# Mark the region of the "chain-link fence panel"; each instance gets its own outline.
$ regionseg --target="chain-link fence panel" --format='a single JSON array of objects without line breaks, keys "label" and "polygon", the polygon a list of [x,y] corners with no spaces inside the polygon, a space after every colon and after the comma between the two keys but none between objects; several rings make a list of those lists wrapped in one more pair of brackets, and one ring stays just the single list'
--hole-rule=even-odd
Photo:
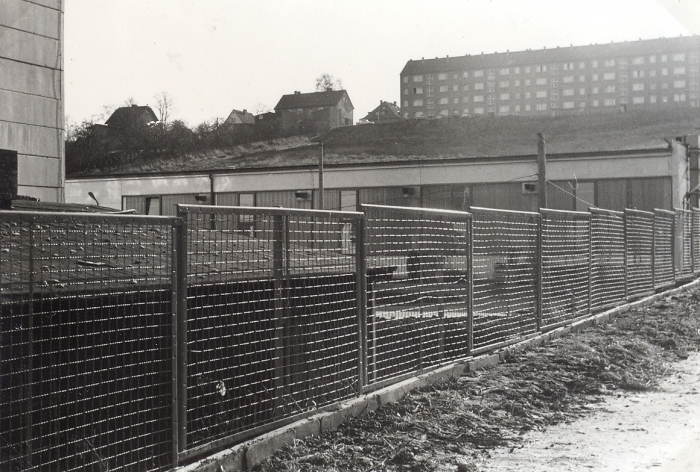
[{"label": "chain-link fence panel", "polygon": [[631,209],[625,209],[626,266],[627,298],[636,298],[653,292],[654,288],[653,273],[654,217],[654,213]]},{"label": "chain-link fence panel", "polygon": [[470,335],[469,325],[470,283],[469,261],[470,215],[466,213],[426,209],[363,205],[366,224],[367,288],[368,310],[367,333],[367,362],[368,384],[375,383],[468,355]]},{"label": "chain-link fence panel", "polygon": [[661,209],[654,209],[653,236],[653,271],[654,289],[672,285],[675,281],[674,258],[673,250],[674,246],[674,227],[675,213],[673,212]]},{"label": "chain-link fence panel", "polygon": [[602,309],[624,301],[625,297],[625,246],[624,213],[595,208],[591,208],[591,293],[592,309]]},{"label": "chain-link fence panel", "polygon": [[540,215],[536,213],[489,209],[472,207],[473,225],[473,348],[478,351],[503,343],[512,342],[521,336],[537,332],[538,264],[538,236]]},{"label": "chain-link fence panel", "polygon": [[179,206],[179,213],[187,222],[187,329],[186,442],[184,456],[199,454],[215,445],[242,439],[282,421],[311,412],[323,406],[358,394],[359,357],[358,246],[357,232],[362,214],[269,208]]},{"label": "chain-link fence panel", "polygon": [[591,255],[590,214],[581,212],[570,212],[545,209],[541,209],[542,219],[541,227],[542,313],[541,328],[552,327],[590,313]]},{"label": "chain-link fence panel", "polygon": [[3,389],[0,404],[0,469],[4,471],[50,470],[168,470],[173,466],[172,405],[172,249],[174,218],[113,215],[0,212],[0,383]]}]

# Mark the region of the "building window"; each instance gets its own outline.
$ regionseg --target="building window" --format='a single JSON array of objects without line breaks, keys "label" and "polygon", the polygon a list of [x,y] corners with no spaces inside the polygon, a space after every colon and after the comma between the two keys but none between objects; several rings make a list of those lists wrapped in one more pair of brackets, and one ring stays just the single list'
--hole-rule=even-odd
[{"label": "building window", "polygon": [[403,95],[408,95],[409,91],[408,89],[404,89],[403,91]]},{"label": "building window", "polygon": [[426,79],[426,83],[429,85],[433,84],[433,77],[432,75],[428,75]]},{"label": "building window", "polygon": [[[550,99],[553,101],[558,101],[559,99],[559,93],[556,91],[552,91]],[[554,108],[554,105],[551,106]]]},{"label": "building window", "polygon": [[591,89],[591,93],[593,94],[597,94],[599,93],[599,89],[598,87],[594,87]]},{"label": "building window", "polygon": [[509,93],[501,93],[499,99],[503,101],[505,100],[509,100],[510,98],[510,97]]},{"label": "building window", "polygon": [[500,81],[499,83],[499,87],[502,88],[508,88],[509,86],[509,81]]},{"label": "building window", "polygon": [[416,94],[423,94],[423,88],[421,87],[416,87],[413,89],[413,93]]},{"label": "building window", "polygon": [[500,75],[509,75],[509,68],[501,68],[499,72]]},{"label": "building window", "polygon": [[531,97],[531,92],[527,91],[524,95],[525,95],[525,99],[530,99]]},{"label": "building window", "polygon": [[633,64],[637,65],[641,65],[645,63],[644,58],[643,56],[638,56],[633,59]]},{"label": "building window", "polygon": [[594,107],[598,107],[599,105],[599,101],[597,100],[593,100],[592,102],[592,106]]},{"label": "building window", "polygon": [[668,89],[668,83],[662,83],[661,85],[661,89],[664,90]]},{"label": "building window", "polygon": [[448,98],[444,97],[439,99],[439,104],[441,105],[445,105],[449,103],[449,102]]},{"label": "building window", "polygon": [[675,62],[681,61],[685,61],[685,53],[674,53],[672,57],[673,57],[673,61],[677,61]]},{"label": "building window", "polygon": [[465,79],[466,79],[470,76],[469,75],[468,71],[464,71],[462,74],[462,78]]},{"label": "building window", "polygon": [[403,83],[408,83],[408,76],[404,76],[403,79]]},{"label": "building window", "polygon": [[682,94],[674,94],[674,99],[673,97],[674,102],[682,102],[686,100],[686,94],[684,93],[680,93]]},{"label": "building window", "polygon": [[465,103],[469,103],[469,98],[468,96],[464,96],[462,99],[462,102]]},{"label": "building window", "polygon": [[616,104],[616,99],[614,98],[607,98],[605,99],[604,100],[604,106],[615,106]]},{"label": "building window", "polygon": [[463,87],[464,92],[465,91],[469,91],[469,85],[465,84]]},{"label": "building window", "polygon": [[413,77],[413,82],[423,82],[423,75],[416,75],[414,76]]},{"label": "building window", "polygon": [[525,87],[526,86],[530,86],[531,85],[531,81],[530,79],[526,79],[524,82]]},{"label": "building window", "polygon": [[644,84],[645,83],[636,83],[632,85],[632,90],[635,91],[643,91],[645,87]]},{"label": "building window", "polygon": [[668,74],[668,69],[664,68],[662,69],[661,70],[661,75],[663,76],[667,76]]},{"label": "building window", "polygon": [[474,114],[477,115],[483,115],[484,113],[484,108],[482,107],[478,107],[474,109]]},{"label": "building window", "polygon": [[606,80],[614,80],[616,76],[617,75],[613,72],[608,72],[603,75],[603,79]]},{"label": "building window", "polygon": [[495,71],[493,70],[487,70],[486,75],[487,73],[487,80],[491,81],[495,80]]},{"label": "building window", "polygon": [[465,116],[469,115],[469,109],[467,108],[466,107],[463,111],[463,116]]},{"label": "building window", "polygon": [[413,105],[414,107],[419,106],[423,106],[423,100],[418,99],[420,100],[415,100],[413,101]]},{"label": "building window", "polygon": [[585,62],[579,62],[579,69],[585,69]]},{"label": "building window", "polygon": [[418,111],[414,113],[414,117],[417,118],[423,117],[424,115],[425,114],[421,111]]},{"label": "building window", "polygon": [[514,86],[517,87],[521,86],[520,85],[520,80],[515,80],[514,82]]},{"label": "building window", "polygon": [[453,91],[456,92],[459,90],[459,86],[457,85],[453,85]]},{"label": "building window", "polygon": [[430,97],[434,96],[434,88],[431,86],[432,87],[428,87],[427,92],[427,96]]},{"label": "building window", "polygon": [[585,95],[586,93],[586,89],[584,88],[580,88],[579,90],[579,94],[581,95]]},{"label": "building window", "polygon": [[686,86],[686,81],[684,80],[676,80],[673,85],[675,89],[676,88],[685,88]]},{"label": "building window", "polygon": [[592,80],[594,81],[598,81],[599,76],[597,75],[599,74],[593,74],[592,76]]},{"label": "building window", "polygon": [[455,97],[454,99],[453,97],[453,104],[458,104],[459,102],[459,98]]},{"label": "building window", "polygon": [[645,97],[641,96],[634,96],[631,103],[639,105],[640,104],[644,104],[645,102]]},{"label": "building window", "polygon": [[476,77],[483,77],[484,73],[483,70],[476,70],[473,72],[473,76]]},{"label": "building window", "polygon": [[495,100],[493,96],[494,95],[487,95],[486,104],[489,105],[495,105]]},{"label": "building window", "polygon": [[539,73],[548,71],[547,70],[547,66],[545,65],[539,65],[535,66],[535,72]]},{"label": "building window", "polygon": [[644,70],[633,70],[632,74],[633,78],[643,78],[644,76]]},{"label": "building window", "polygon": [[559,69],[557,64],[553,64],[552,66],[551,64],[551,71],[552,75],[558,74],[558,71]]},{"label": "building window", "polygon": [[575,107],[575,103],[572,101],[562,102],[562,108],[567,109],[572,109]]},{"label": "building window", "polygon": [[597,68],[598,66],[598,62],[597,60],[593,60],[592,62],[591,60],[591,67],[593,68]]},{"label": "building window", "polygon": [[520,67],[514,67],[514,74],[520,74]]},{"label": "building window", "polygon": [[529,104],[525,104],[525,111],[531,111],[531,105]]},{"label": "building window", "polygon": [[442,85],[439,87],[439,91],[442,93],[448,92],[449,88],[447,85]]},{"label": "building window", "polygon": [[562,70],[568,71],[569,70],[573,70],[574,68],[574,63],[564,63],[562,66]]},{"label": "building window", "polygon": [[515,105],[514,110],[514,112],[518,113],[519,111],[520,113],[520,105]]},{"label": "building window", "polygon": [[483,90],[484,88],[484,83],[480,82],[482,83],[475,83],[474,85],[474,89],[477,90]]},{"label": "building window", "polygon": [[547,91],[543,91],[545,90],[541,91],[537,91],[536,93],[536,97],[539,98],[546,98],[547,96]]},{"label": "building window", "polygon": [[627,60],[626,58],[622,58],[618,60],[618,68],[622,70],[627,69]]},{"label": "building window", "polygon": [[495,92],[495,83],[491,82],[488,82],[487,85],[487,91],[488,93],[492,93]]},{"label": "building window", "polygon": [[657,97],[654,95],[652,95],[648,98],[650,99],[650,103],[657,103]]},{"label": "building window", "polygon": [[585,75],[580,75],[579,78],[579,82],[585,82]]},{"label": "building window", "polygon": [[531,71],[531,67],[529,66],[525,66],[524,71],[524,73],[528,73],[528,75]]},{"label": "building window", "polygon": [[574,81],[574,76],[564,76],[562,80],[563,83],[573,83]]},{"label": "building window", "polygon": [[562,91],[562,95],[565,96],[573,96],[574,94],[574,89],[572,88],[568,88],[570,89],[563,89]]},{"label": "building window", "polygon": [[614,93],[616,89],[616,88],[614,85],[609,85],[605,87],[605,93]]},{"label": "building window", "polygon": [[439,73],[438,76],[438,80],[447,80],[447,73]]},{"label": "building window", "polygon": [[615,59],[608,59],[604,61],[604,67],[614,67],[616,63]]},{"label": "building window", "polygon": [[668,58],[668,56],[664,54],[665,55],[661,55],[660,58],[661,62],[663,63],[667,62]]},{"label": "building window", "polygon": [[501,105],[499,108],[499,113],[503,114],[507,114],[510,112],[510,108],[509,105]]},{"label": "building window", "polygon": [[586,102],[582,101],[580,102],[579,103],[579,108],[585,108],[586,106]]},{"label": "building window", "polygon": [[537,104],[536,106],[536,110],[541,111],[546,111],[547,109],[547,104]]},{"label": "building window", "polygon": [[443,109],[444,110],[440,110],[439,115],[442,116],[448,116],[449,114],[449,110]]},{"label": "building window", "polygon": [[652,70],[650,71],[649,72],[649,77],[656,77],[656,70]]},{"label": "building window", "polygon": [[536,85],[546,85],[547,83],[547,78],[537,78],[536,81]]},{"label": "building window", "polygon": [[675,67],[673,70],[673,74],[676,75],[683,75],[687,72],[686,71],[685,67]]},{"label": "building window", "polygon": [[482,95],[476,95],[473,97],[473,101],[476,102],[484,102],[484,96]]}]

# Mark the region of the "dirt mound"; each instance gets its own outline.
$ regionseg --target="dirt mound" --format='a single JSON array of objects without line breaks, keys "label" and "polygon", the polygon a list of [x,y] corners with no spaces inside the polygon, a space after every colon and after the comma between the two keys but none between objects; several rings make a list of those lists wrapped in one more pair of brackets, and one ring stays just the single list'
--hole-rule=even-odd
[{"label": "dirt mound", "polygon": [[606,326],[598,326],[513,356],[506,363],[410,393],[403,400],[360,418],[352,419],[338,429],[319,437],[312,437],[286,448],[254,470],[267,471],[394,470],[398,471],[471,470],[479,458],[495,447],[520,447],[524,433],[584,416],[608,396],[628,391],[655,390],[660,378],[673,370],[671,362],[688,357],[688,352],[700,349],[699,291],[695,290],[666,298],[649,307],[623,314]]}]

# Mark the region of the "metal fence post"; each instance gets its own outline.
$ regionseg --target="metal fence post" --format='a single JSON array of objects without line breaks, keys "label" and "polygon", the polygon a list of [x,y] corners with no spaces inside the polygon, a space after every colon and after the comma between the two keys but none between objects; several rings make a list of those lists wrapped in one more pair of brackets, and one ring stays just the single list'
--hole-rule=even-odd
[{"label": "metal fence post", "polygon": [[34,363],[34,311],[35,295],[34,291],[35,281],[35,276],[34,251],[35,247],[34,232],[34,223],[30,221],[29,228],[29,258],[28,262],[29,276],[29,298],[27,318],[27,374],[26,397],[28,409],[25,415],[25,436],[26,458],[28,463],[32,465],[32,458],[33,452],[32,448],[33,430],[33,413],[34,407],[33,403]]},{"label": "metal fence post", "polygon": [[467,293],[468,303],[467,307],[468,337],[467,344],[468,342],[468,355],[470,355],[473,349],[474,341],[473,303],[474,293],[473,286],[474,274],[473,251],[473,215],[469,213],[467,223],[467,229],[468,233],[467,238]]},{"label": "metal fence post", "polygon": [[282,401],[284,394],[284,373],[285,367],[284,344],[285,307],[284,302],[284,280],[286,263],[284,246],[285,238],[285,215],[278,214],[273,216],[273,265],[274,341],[274,396],[273,401],[275,406],[273,414],[275,418],[282,416]]},{"label": "metal fence post", "polygon": [[355,221],[355,238],[356,268],[357,318],[358,340],[358,376],[357,389],[359,395],[364,387],[367,383],[367,285],[367,266],[365,242],[365,221],[364,216]]},{"label": "metal fence post", "polygon": [[184,451],[187,446],[187,342],[187,270],[188,266],[187,249],[187,212],[178,209],[178,216],[182,219],[175,225],[174,257],[175,274],[175,322],[173,326],[174,356],[174,399],[175,411],[173,412],[174,438],[176,442],[175,461],[177,467],[179,453]]}]

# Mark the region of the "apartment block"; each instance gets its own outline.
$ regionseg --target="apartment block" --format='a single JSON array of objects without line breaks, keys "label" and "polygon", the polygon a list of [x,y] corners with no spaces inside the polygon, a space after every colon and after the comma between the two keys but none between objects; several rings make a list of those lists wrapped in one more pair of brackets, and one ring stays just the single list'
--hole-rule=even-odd
[{"label": "apartment block", "polygon": [[401,107],[404,118],[485,115],[556,115],[570,113],[605,112],[633,109],[651,109],[665,107],[700,107],[700,36],[687,36],[594,45],[561,47],[547,49],[414,60],[409,60],[400,74]]}]

